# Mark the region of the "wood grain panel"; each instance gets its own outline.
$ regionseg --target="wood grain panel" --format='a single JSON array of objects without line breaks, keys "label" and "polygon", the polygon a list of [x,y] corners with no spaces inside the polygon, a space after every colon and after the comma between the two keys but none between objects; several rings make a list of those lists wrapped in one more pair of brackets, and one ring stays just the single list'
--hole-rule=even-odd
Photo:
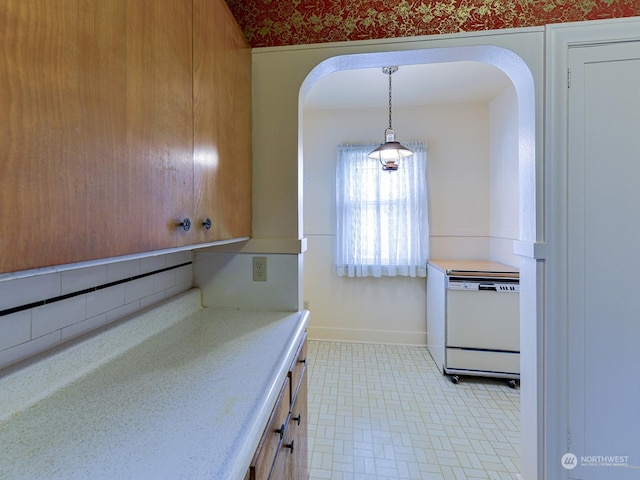
[{"label": "wood grain panel", "polygon": [[2,152],[0,178],[0,273],[94,258],[107,251],[110,239],[101,215],[103,206],[111,203],[116,172],[113,163],[103,161],[121,155],[124,136],[124,98],[114,93],[124,91],[125,69],[125,0],[108,2],[7,0],[0,9],[0,146]]},{"label": "wood grain panel", "polygon": [[0,149],[0,273],[115,256],[191,243],[186,233],[174,228],[177,220],[189,215],[192,208],[193,171],[192,164],[192,0],[155,0],[151,2],[65,0],[59,3],[36,0],[6,0],[0,8]]},{"label": "wood grain panel", "polygon": [[[306,351],[307,343],[305,339],[295,366],[303,365],[297,385],[296,397],[292,397],[293,404],[292,407],[288,435],[288,439],[284,442],[288,444],[294,443],[295,449],[290,455],[290,478],[297,480],[305,480],[309,478],[308,457],[308,396],[306,363]],[[304,364],[299,361],[305,359]]]},{"label": "wood grain panel", "polygon": [[220,0],[194,0],[194,155],[195,203],[196,215],[199,220],[209,217],[214,221],[211,231],[206,232],[198,223],[199,241],[204,242],[216,239],[228,239],[251,235],[251,66],[250,49],[224,1]]},{"label": "wood grain panel", "polygon": [[285,480],[283,476],[271,473],[274,467],[274,460],[282,443],[281,435],[285,433],[285,429],[289,412],[289,379],[286,377],[272,412],[268,421],[253,458],[249,467],[249,478],[252,480],[268,480],[269,478]]},{"label": "wood grain panel", "polygon": [[119,175],[111,222],[125,222],[127,228],[119,228],[117,243],[119,251],[146,251],[193,243],[193,231],[187,232],[175,226],[181,219],[192,216],[193,171],[192,166],[193,127],[192,94],[192,0],[155,0],[151,2],[127,2],[127,52],[126,57],[127,77],[126,154],[118,166]]}]

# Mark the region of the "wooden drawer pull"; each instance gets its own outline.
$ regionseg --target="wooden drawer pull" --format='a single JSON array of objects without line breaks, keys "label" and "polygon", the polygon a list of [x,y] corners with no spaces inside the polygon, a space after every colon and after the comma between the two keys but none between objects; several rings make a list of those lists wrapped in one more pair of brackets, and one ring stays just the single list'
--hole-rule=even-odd
[{"label": "wooden drawer pull", "polygon": [[301,422],[301,414],[299,414],[295,417],[292,417],[292,420],[297,422],[298,427],[299,426]]}]

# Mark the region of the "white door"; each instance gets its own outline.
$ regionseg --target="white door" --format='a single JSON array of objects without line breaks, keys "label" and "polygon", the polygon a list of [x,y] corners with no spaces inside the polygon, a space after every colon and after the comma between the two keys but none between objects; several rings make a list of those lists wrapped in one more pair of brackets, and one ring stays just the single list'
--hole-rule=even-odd
[{"label": "white door", "polygon": [[566,464],[571,479],[594,480],[610,479],[623,480],[640,479],[640,41],[569,48],[570,82],[569,93],[568,214],[569,415],[568,452],[574,454],[575,464]]}]

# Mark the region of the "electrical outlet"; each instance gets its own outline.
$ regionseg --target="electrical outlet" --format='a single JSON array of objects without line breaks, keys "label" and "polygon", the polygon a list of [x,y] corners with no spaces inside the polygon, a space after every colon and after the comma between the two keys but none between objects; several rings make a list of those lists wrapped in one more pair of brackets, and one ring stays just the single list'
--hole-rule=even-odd
[{"label": "electrical outlet", "polygon": [[262,256],[260,257],[253,257],[253,281],[258,281],[267,282],[267,257]]}]

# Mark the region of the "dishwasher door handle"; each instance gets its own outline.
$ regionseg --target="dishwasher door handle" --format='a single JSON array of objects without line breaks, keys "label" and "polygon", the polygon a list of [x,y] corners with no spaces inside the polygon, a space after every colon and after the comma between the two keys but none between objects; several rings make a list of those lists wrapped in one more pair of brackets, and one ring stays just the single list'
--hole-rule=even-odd
[{"label": "dishwasher door handle", "polygon": [[497,291],[497,286],[496,288],[495,284],[480,284],[478,287],[479,290],[490,291]]}]

